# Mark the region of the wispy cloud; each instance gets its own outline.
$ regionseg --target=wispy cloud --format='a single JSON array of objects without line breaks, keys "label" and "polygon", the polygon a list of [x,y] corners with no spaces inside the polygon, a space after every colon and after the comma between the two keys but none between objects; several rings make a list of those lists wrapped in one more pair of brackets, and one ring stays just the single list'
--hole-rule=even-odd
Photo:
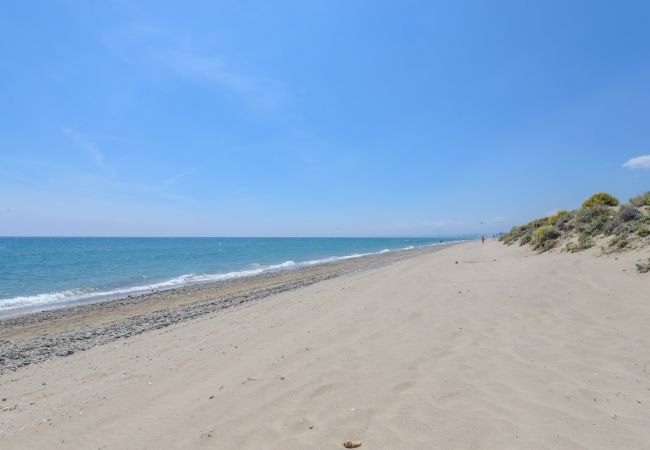
[{"label": "wispy cloud", "polygon": [[64,128],[62,131],[73,143],[87,154],[97,165],[100,168],[106,173],[112,176],[114,175],[114,171],[106,164],[104,152],[93,142],[81,133],[77,131],[68,128]]},{"label": "wispy cloud", "polygon": [[169,49],[162,50],[156,49],[150,51],[151,58],[177,75],[198,82],[204,82],[231,93],[242,99],[248,106],[258,111],[271,112],[280,107],[284,99],[284,95],[278,83],[268,79],[251,76],[235,69],[220,56],[183,50]]},{"label": "wispy cloud", "polygon": [[630,159],[621,166],[632,169],[650,169],[650,155],[644,155],[636,157]]},{"label": "wispy cloud", "polygon": [[150,24],[134,23],[124,28],[112,30],[104,34],[104,42],[109,49],[125,63],[158,76],[164,74],[175,76],[232,95],[241,101],[246,108],[257,113],[273,113],[285,103],[287,93],[282,83],[238,67],[237,62],[227,58],[217,50],[210,48],[206,51],[206,45],[201,40],[189,37],[187,33],[171,32],[159,26]]},{"label": "wispy cloud", "polygon": [[507,219],[506,217],[500,216],[494,216],[494,217],[487,219],[485,219],[480,222],[481,224],[496,223],[501,223],[506,221]]},{"label": "wispy cloud", "polygon": [[174,184],[180,179],[193,174],[199,170],[196,168],[191,168],[187,170],[176,174],[163,181],[163,185],[168,186]]},{"label": "wispy cloud", "polygon": [[96,143],[85,134],[70,128],[64,128],[62,131],[66,137],[92,161],[96,164],[107,177],[96,173],[76,173],[73,178],[75,182],[88,186],[108,188],[112,193],[154,197],[177,203],[192,204],[196,201],[190,197],[174,192],[174,185],[181,179],[198,171],[196,166],[177,173],[167,178],[159,179],[152,184],[139,179],[136,181],[122,180],[117,177],[112,167],[107,163],[105,154]]},{"label": "wispy cloud", "polygon": [[457,225],[461,225],[462,223],[450,220],[433,220],[431,221],[415,223],[399,223],[395,224],[393,228],[402,229],[420,229],[441,228],[453,226]]}]

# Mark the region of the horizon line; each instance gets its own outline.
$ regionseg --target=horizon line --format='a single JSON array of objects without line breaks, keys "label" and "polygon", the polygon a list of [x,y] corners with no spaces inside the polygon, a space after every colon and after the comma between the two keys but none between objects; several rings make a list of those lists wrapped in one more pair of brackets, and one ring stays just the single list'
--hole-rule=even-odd
[{"label": "horizon line", "polygon": [[419,236],[366,236],[362,235],[354,236],[319,236],[315,235],[289,236],[258,235],[246,236],[247,235],[235,236],[201,235],[180,235],[176,236],[172,235],[74,235],[0,235],[0,238],[160,238],[164,239],[175,238],[206,238],[239,239],[245,238],[252,239],[269,239],[273,238],[282,239],[353,239],[357,238],[380,239],[444,239],[448,238],[476,236],[483,234],[499,234],[497,233],[462,233],[460,234],[449,234],[434,236],[435,235]]}]

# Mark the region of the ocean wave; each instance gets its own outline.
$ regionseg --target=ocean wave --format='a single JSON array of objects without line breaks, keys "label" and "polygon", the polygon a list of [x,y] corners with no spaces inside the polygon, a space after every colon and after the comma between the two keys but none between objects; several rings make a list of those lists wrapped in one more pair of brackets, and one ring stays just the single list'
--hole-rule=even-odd
[{"label": "ocean wave", "polygon": [[245,270],[216,274],[186,274],[161,282],[103,291],[99,291],[92,289],[74,289],[51,293],[47,293],[28,296],[20,296],[7,299],[0,299],[0,312],[6,312],[12,310],[45,306],[49,307],[67,303],[88,302],[105,299],[122,297],[133,294],[141,294],[149,292],[166,290],[187,285],[245,277],[288,268],[296,265],[295,261],[286,261],[279,264],[257,267]]},{"label": "ocean wave", "polygon": [[[248,269],[215,274],[186,274],[161,282],[114,289],[103,291],[91,288],[66,290],[58,292],[38,294],[29,296],[21,296],[5,299],[0,299],[0,315],[7,315],[17,310],[50,309],[58,307],[64,304],[91,303],[111,299],[123,298],[129,295],[135,295],[171,289],[187,285],[246,277],[286,269],[304,267],[386,253],[402,250],[409,250],[415,248],[413,245],[397,250],[384,249],[378,252],[360,253],[341,256],[333,256],[325,258],[306,261],[297,263],[291,260],[276,264],[266,266],[255,263],[251,264]],[[452,241],[444,243],[453,243],[462,241]],[[434,246],[440,243],[428,244]]]},{"label": "ocean wave", "polygon": [[360,253],[355,254],[340,256],[333,256],[321,259],[306,261],[297,265],[301,266],[308,266],[326,263],[357,258],[361,257],[374,255],[387,253],[394,251],[389,249],[384,249],[378,252]]}]

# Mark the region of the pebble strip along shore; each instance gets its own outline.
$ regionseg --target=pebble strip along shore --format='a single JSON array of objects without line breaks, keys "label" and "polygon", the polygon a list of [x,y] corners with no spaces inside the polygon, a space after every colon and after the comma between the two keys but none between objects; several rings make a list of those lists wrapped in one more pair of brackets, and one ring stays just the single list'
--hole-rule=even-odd
[{"label": "pebble strip along shore", "polygon": [[[280,281],[276,284],[267,287],[233,295],[218,296],[210,300],[166,310],[157,311],[127,318],[118,322],[81,327],[69,332],[46,334],[28,339],[0,340],[0,373],[11,371],[55,357],[62,357],[122,338],[127,338],[147,331],[163,328],[184,321],[265,298],[273,295],[307,286],[345,274],[380,267],[396,261],[446,247],[442,246],[419,248],[363,257],[320,265],[319,271],[314,274],[314,268],[293,269],[298,276],[288,281]],[[0,336],[3,330],[25,326],[97,311],[119,308],[131,302],[140,302],[156,296],[181,295],[202,289],[217,289],[221,286],[228,285],[229,281],[193,285],[124,299],[33,313],[22,316],[0,320]],[[259,275],[255,278],[276,278],[279,272]],[[331,268],[322,273],[324,267]]]}]

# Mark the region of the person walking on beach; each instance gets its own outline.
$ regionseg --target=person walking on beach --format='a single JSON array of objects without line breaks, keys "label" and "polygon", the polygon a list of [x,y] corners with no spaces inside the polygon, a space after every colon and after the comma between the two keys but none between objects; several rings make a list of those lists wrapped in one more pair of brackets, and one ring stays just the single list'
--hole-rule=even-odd
[{"label": "person walking on beach", "polygon": [[481,236],[482,244],[484,244],[485,240],[485,236]]}]

